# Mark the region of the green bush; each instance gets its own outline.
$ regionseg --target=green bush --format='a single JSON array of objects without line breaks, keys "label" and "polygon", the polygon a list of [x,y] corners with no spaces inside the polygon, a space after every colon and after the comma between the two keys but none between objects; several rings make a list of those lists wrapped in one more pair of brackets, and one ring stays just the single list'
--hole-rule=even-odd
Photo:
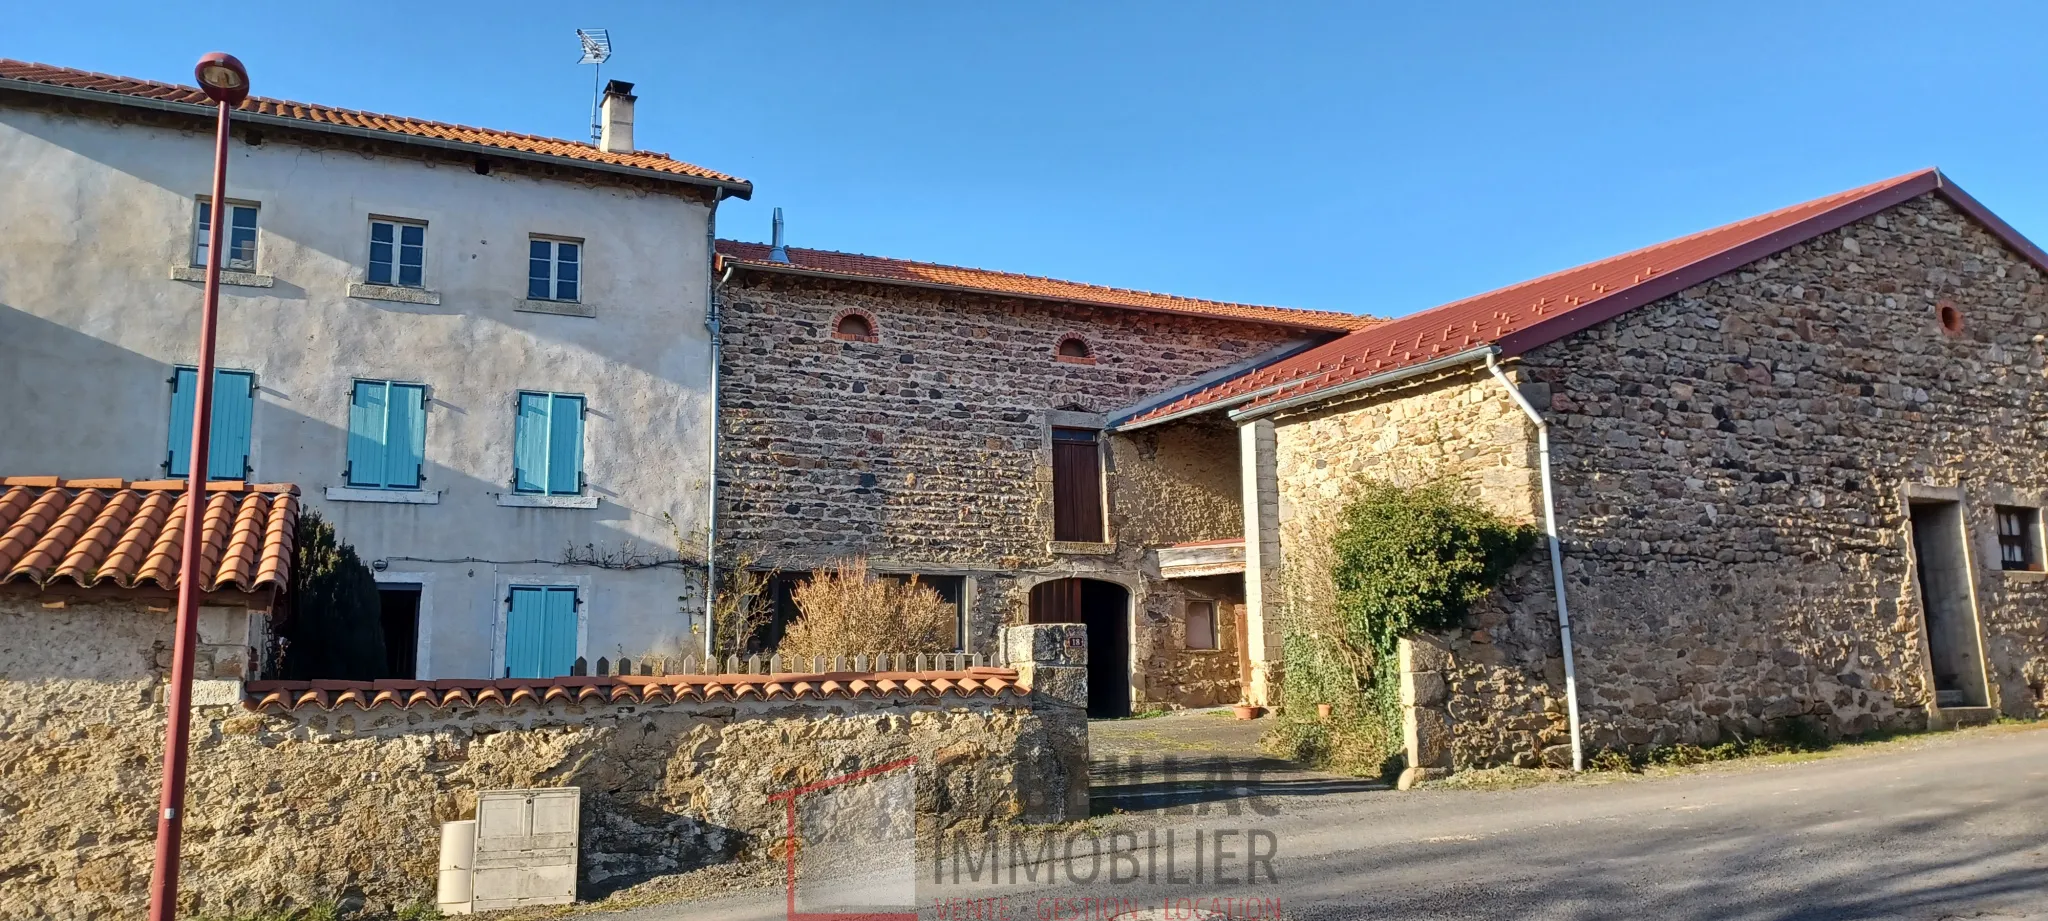
[{"label": "green bush", "polygon": [[[1343,512],[1327,547],[1310,547],[1296,559],[1306,569],[1328,564],[1329,586],[1294,585],[1284,648],[1284,706],[1279,723],[1265,741],[1274,754],[1326,769],[1367,776],[1397,773],[1404,755],[1396,653],[1401,637],[1457,626],[1473,604],[1491,590],[1533,545],[1537,530],[1506,523],[1444,482],[1411,489],[1367,480]],[[1316,704],[1332,706],[1327,721],[1319,716]]]},{"label": "green bush", "polygon": [[279,668],[286,679],[370,680],[386,677],[387,661],[381,622],[381,605],[375,578],[350,545],[339,540],[333,527],[316,514],[307,510],[298,519],[290,580],[289,613],[278,630],[283,650]]},{"label": "green bush", "polygon": [[1390,655],[1401,637],[1457,627],[1473,603],[1486,596],[1533,545],[1539,533],[1533,527],[1510,525],[1482,506],[1456,492],[1455,484],[1440,482],[1412,489],[1368,481],[1345,511],[1333,543],[1335,557],[1333,574],[1337,612],[1352,644]]}]

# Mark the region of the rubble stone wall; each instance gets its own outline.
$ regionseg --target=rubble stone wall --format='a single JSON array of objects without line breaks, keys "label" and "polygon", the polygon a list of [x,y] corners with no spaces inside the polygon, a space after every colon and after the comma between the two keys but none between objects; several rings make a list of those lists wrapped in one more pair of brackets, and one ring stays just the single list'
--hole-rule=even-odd
[{"label": "rubble stone wall", "polygon": [[[2048,585],[2038,573],[2001,571],[1993,505],[2042,506],[2048,494],[2047,288],[2040,270],[1950,205],[1927,195],[1529,353],[1525,369],[1547,391],[1588,741],[1593,747],[1698,742],[1759,734],[1791,718],[1810,717],[1831,733],[1925,725],[1931,680],[1905,495],[1911,487],[1960,487],[1978,618],[1991,674],[1989,704],[2010,716],[2036,716],[2048,674]],[[1946,303],[1960,312],[1961,331],[1945,331],[1938,311]]]},{"label": "rubble stone wall", "polygon": [[[942,829],[974,830],[1015,819],[1061,820],[1086,816],[1085,719],[1078,703],[985,697],[250,712],[239,700],[201,694],[192,731],[183,897],[201,915],[224,915],[288,901],[301,905],[327,900],[395,906],[434,898],[440,823],[473,816],[476,791],[501,788],[576,786],[583,790],[581,888],[585,899],[660,875],[721,862],[765,859],[785,820],[768,795],[820,779],[914,755],[920,812]],[[171,638],[170,615],[115,601],[47,611],[34,604],[0,604],[0,917],[83,918],[138,916],[146,902],[165,718],[162,683]]]},{"label": "rubble stone wall", "polygon": [[[800,572],[841,556],[866,555],[877,571],[958,574],[974,580],[966,633],[971,651],[993,652],[1002,627],[1025,622],[1030,586],[1059,577],[1101,578],[1132,589],[1133,707],[1189,706],[1237,694],[1220,688],[1212,654],[1183,660],[1169,606],[1183,591],[1146,574],[1145,551],[1164,544],[1240,536],[1242,526],[1235,432],[1219,425],[1173,424],[1103,438],[1109,542],[1096,548],[1052,544],[1051,431],[1055,419],[1106,415],[1285,345],[1330,336],[1243,322],[834,281],[754,276],[721,288],[723,322],[721,494],[721,546],[756,565]],[[850,310],[875,319],[875,342],[834,339],[830,324]],[[1059,359],[1055,348],[1067,335],[1080,335],[1091,349],[1087,362]]]}]

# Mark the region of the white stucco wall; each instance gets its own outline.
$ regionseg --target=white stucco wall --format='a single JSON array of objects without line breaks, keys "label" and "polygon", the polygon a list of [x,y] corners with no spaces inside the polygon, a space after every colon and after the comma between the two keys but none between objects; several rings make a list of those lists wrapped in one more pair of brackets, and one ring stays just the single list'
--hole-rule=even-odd
[{"label": "white stucco wall", "polygon": [[[367,560],[390,559],[389,571],[424,574],[421,676],[470,677],[491,674],[502,640],[503,585],[509,579],[584,585],[584,654],[615,657],[686,648],[701,571],[677,566],[629,571],[554,565],[570,546],[674,556],[666,512],[690,531],[705,515],[710,358],[705,315],[707,206],[695,201],[577,178],[538,179],[450,164],[290,145],[273,130],[263,145],[232,144],[228,197],[261,202],[257,272],[275,278],[272,288],[223,287],[218,364],[257,372],[251,480],[293,483]],[[189,264],[194,200],[210,188],[212,135],[8,106],[0,99],[0,474],[163,477],[172,366],[196,362],[201,285],[171,279],[171,267]],[[329,501],[326,488],[341,485],[352,379],[401,379],[429,384],[424,482],[439,504],[413,505]],[[586,394],[585,469],[597,509],[501,508],[512,472],[515,392],[522,388]],[[349,298],[348,285],[363,281],[371,214],[427,221],[426,287],[441,296],[438,306]],[[529,233],[583,238],[584,299],[595,319],[514,311],[525,290]]]}]

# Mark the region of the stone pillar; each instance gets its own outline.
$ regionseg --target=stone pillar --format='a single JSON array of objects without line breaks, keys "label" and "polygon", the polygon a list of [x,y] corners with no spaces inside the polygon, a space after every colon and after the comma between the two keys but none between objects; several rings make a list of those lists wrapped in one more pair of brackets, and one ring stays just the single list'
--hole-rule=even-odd
[{"label": "stone pillar", "polygon": [[1398,650],[1401,713],[1407,766],[1398,779],[1398,788],[1405,791],[1420,782],[1448,777],[1452,770],[1451,725],[1446,707],[1448,698],[1446,671],[1450,663],[1449,647],[1438,637],[1423,635],[1399,641]]},{"label": "stone pillar", "polygon": [[1269,708],[1280,703],[1283,632],[1278,618],[1282,600],[1275,427],[1269,420],[1257,420],[1240,426],[1241,453],[1242,503],[1244,513],[1246,654],[1252,679],[1243,692],[1248,703]]},{"label": "stone pillar", "polygon": [[1032,715],[1038,727],[1025,735],[1017,769],[1017,782],[1025,803],[1021,822],[1054,823],[1083,820],[1089,817],[1088,672],[1086,627],[1080,624],[1038,624],[1004,627],[1003,644],[1006,660],[1018,673],[1019,682],[1030,689]]}]

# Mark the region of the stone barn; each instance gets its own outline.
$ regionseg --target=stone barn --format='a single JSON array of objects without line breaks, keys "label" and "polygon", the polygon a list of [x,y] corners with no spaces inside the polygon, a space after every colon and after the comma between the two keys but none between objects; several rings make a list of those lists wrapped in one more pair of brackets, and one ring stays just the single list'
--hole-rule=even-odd
[{"label": "stone barn", "polygon": [[1801,718],[1835,734],[2037,715],[2048,680],[2048,597],[2040,518],[2048,497],[2048,255],[1932,168],[1755,217],[1375,325],[1156,405],[1110,428],[1122,438],[1205,419],[1238,427],[1242,448],[1248,633],[1255,700],[1276,696],[1284,583],[1317,578],[1332,521],[1362,476],[1409,483],[1452,476],[1493,509],[1555,535],[1461,629],[1422,641],[1406,684],[1412,765],[1425,768],[1573,762],[1575,736],[1582,752],[1758,736]]}]

